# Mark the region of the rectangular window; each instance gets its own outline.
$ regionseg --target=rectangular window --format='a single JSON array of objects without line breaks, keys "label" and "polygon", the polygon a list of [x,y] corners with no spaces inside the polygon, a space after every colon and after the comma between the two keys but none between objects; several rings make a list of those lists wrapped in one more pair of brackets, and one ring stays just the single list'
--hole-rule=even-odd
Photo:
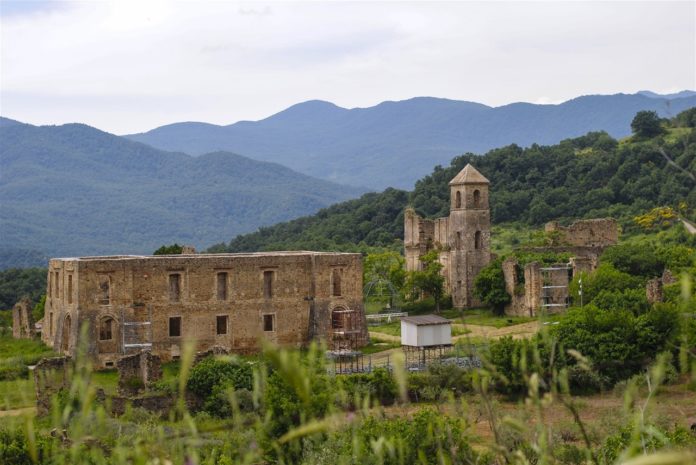
[{"label": "rectangular window", "polygon": [[228,272],[221,272],[217,274],[217,299],[222,301],[227,300],[227,290]]},{"label": "rectangular window", "polygon": [[56,299],[59,298],[59,272],[55,272],[54,275],[54,296]]},{"label": "rectangular window", "polygon": [[48,334],[51,335],[53,334],[53,312],[49,312],[49,319]]},{"label": "rectangular window", "polygon": [[52,284],[53,286],[52,279],[52,274],[50,271],[48,274],[48,278],[47,293],[48,297],[52,297]]},{"label": "rectangular window", "polygon": [[68,275],[68,303],[72,305],[73,299],[73,277],[72,275]]},{"label": "rectangular window", "polygon": [[263,275],[264,279],[264,298],[273,298],[273,285],[274,271],[264,271]]},{"label": "rectangular window", "polygon": [[169,336],[172,337],[180,337],[181,335],[181,317],[170,317],[169,320]]},{"label": "rectangular window", "polygon": [[170,274],[169,277],[169,295],[170,301],[175,302],[179,302],[180,298],[181,280],[181,274]]},{"label": "rectangular window", "polygon": [[332,296],[341,296],[341,277],[340,270],[338,269],[333,269],[332,272]]},{"label": "rectangular window", "polygon": [[98,277],[99,281],[99,305],[110,305],[110,280],[108,275],[101,275]]},{"label": "rectangular window", "polygon": [[228,316],[226,315],[221,315],[216,317],[216,334],[219,335],[225,335],[227,334],[228,322]]},{"label": "rectangular window", "polygon": [[270,332],[274,331],[274,323],[275,315],[271,314],[266,314],[268,315],[263,315],[263,328],[265,332]]}]

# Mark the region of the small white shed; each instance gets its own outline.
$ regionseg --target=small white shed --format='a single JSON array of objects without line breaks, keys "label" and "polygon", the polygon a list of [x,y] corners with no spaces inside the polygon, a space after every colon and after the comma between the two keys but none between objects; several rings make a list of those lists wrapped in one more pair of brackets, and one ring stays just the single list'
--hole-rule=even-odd
[{"label": "small white shed", "polygon": [[401,322],[401,342],[402,346],[418,347],[424,347],[452,345],[451,330],[451,321],[442,317],[435,315],[421,315],[417,316],[402,317]]}]

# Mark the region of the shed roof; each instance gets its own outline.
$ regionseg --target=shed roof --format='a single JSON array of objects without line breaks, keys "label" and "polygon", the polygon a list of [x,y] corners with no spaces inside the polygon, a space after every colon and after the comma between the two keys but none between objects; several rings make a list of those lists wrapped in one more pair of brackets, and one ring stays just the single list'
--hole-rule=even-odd
[{"label": "shed roof", "polygon": [[401,321],[419,326],[434,325],[451,324],[451,321],[442,317],[435,315],[421,315],[417,316],[402,317]]}]

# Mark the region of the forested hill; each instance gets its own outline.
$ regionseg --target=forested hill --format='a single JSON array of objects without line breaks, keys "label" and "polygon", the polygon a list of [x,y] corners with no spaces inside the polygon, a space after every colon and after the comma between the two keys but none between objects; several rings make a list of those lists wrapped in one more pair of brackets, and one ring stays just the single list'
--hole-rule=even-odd
[{"label": "forested hill", "polygon": [[79,124],[38,127],[0,119],[0,234],[3,244],[0,254],[0,269],[14,266],[45,265],[46,256],[103,254],[150,253],[164,243],[181,242],[204,247],[227,235],[252,231],[262,226],[312,213],[333,203],[358,196],[362,191],[309,177],[277,164],[256,161],[236,154],[219,152],[196,157],[181,153],[166,152]]},{"label": "forested hill", "polygon": [[383,102],[373,107],[346,109],[324,101],[311,101],[300,103],[260,121],[244,121],[225,126],[202,123],[177,123],[126,137],[165,150],[182,151],[194,155],[221,150],[240,153],[256,159],[277,162],[303,173],[341,183],[381,190],[387,187],[410,188],[416,180],[427,174],[437,164],[448,163],[454,155],[468,152],[483,153],[488,150],[514,143],[525,147],[534,143],[553,144],[570,137],[578,137],[590,131],[603,130],[617,138],[629,136],[631,118],[640,110],[655,110],[662,117],[669,117],[696,105],[696,96],[688,92],[665,96],[644,92],[640,94],[593,95],[583,96],[555,105],[517,103],[494,107],[472,102],[426,97],[421,97],[400,101]]},{"label": "forested hill", "polygon": [[262,229],[257,232],[236,237],[228,244],[216,245],[213,250],[229,252],[289,249],[357,249],[360,245],[375,246],[389,246],[403,238],[403,209],[410,203],[420,214],[432,217],[447,215],[449,206],[449,182],[467,163],[471,163],[491,181],[491,207],[493,223],[517,221],[538,226],[552,219],[568,220],[585,217],[605,217],[629,218],[656,206],[673,205],[684,200],[693,209],[696,204],[696,182],[668,163],[658,148],[662,148],[681,167],[696,173],[696,109],[692,109],[669,122],[664,122],[666,134],[654,137],[635,136],[620,142],[603,132],[595,132],[554,145],[544,146],[534,145],[526,149],[513,145],[490,151],[482,156],[468,154],[454,158],[448,167],[436,167],[431,174],[418,181],[412,192],[389,189],[379,194],[371,194],[321,210],[318,214]]}]

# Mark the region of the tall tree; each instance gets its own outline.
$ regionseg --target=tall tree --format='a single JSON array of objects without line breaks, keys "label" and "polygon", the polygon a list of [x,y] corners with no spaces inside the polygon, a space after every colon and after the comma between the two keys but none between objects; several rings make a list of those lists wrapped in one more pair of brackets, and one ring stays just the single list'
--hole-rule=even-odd
[{"label": "tall tree", "polygon": [[435,301],[436,309],[436,313],[440,313],[440,304],[444,291],[444,278],[441,274],[442,264],[438,262],[439,254],[439,250],[433,250],[422,256],[421,261],[423,266],[421,270],[415,271],[409,273],[409,287],[425,295],[432,296]]}]

